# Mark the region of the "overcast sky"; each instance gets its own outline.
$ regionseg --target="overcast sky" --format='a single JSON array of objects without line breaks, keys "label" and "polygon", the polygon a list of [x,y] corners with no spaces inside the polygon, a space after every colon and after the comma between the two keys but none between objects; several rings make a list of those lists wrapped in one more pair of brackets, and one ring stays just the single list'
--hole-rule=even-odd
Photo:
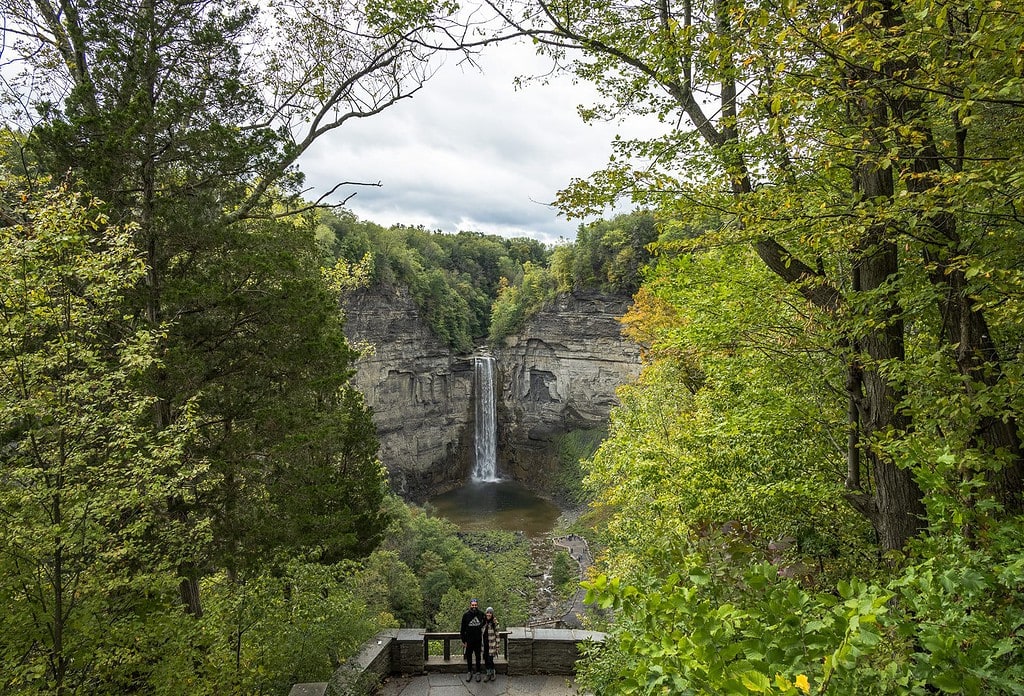
[{"label": "overcast sky", "polygon": [[348,124],[321,139],[299,162],[314,198],[340,181],[380,182],[382,186],[340,190],[334,202],[357,190],[347,207],[360,218],[386,226],[394,224],[419,225],[452,233],[466,230],[510,236],[530,236],[548,243],[573,238],[580,220],[568,221],[548,205],[573,177],[585,177],[608,162],[611,140],[619,127],[613,124],[584,125],[576,111],[577,104],[590,103],[593,92],[587,86],[573,85],[568,78],[558,78],[547,84],[532,83],[517,90],[514,81],[517,75],[543,73],[546,64],[529,46],[505,44],[486,48],[480,62],[483,72],[448,61],[419,93],[379,115]]}]

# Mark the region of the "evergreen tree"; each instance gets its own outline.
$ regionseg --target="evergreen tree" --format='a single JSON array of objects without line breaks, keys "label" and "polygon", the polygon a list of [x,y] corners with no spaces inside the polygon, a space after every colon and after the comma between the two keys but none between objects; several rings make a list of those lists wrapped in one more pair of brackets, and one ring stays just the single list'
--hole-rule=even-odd
[{"label": "evergreen tree", "polygon": [[[197,409],[203,433],[163,475],[182,484],[166,491],[165,520],[186,530],[176,547],[182,601],[196,617],[202,614],[198,583],[215,562],[236,567],[270,541],[322,548],[327,559],[367,552],[379,533],[380,475],[365,407],[344,386],[353,357],[341,337],[332,299],[324,290],[312,252],[312,230],[277,220],[302,208],[294,162],[320,136],[354,117],[376,114],[423,86],[429,52],[410,38],[451,9],[428,4],[394,9],[370,3],[308,3],[301,7],[278,6],[272,18],[257,5],[234,0],[153,2],[27,3],[3,2],[21,71],[8,83],[18,122],[31,125],[24,150],[28,177],[46,171],[68,173],[77,188],[101,196],[113,224],[129,225],[146,266],[122,315],[146,323],[160,345],[146,376],[152,437],[174,430],[190,409]],[[301,505],[288,503],[288,523],[270,530],[243,518],[264,512],[269,491],[278,493],[277,502],[318,499],[335,522],[328,528],[301,519]],[[324,499],[312,494],[316,471],[331,483]],[[266,538],[254,542],[251,535],[262,528]]]}]

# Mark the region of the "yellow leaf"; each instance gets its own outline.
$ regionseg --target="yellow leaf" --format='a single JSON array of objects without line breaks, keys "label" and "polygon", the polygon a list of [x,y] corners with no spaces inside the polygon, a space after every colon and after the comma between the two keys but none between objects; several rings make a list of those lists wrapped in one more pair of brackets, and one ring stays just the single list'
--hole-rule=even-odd
[{"label": "yellow leaf", "polygon": [[806,693],[810,693],[810,686],[809,681],[806,675],[801,674],[796,677],[795,682],[795,686],[800,689]]}]

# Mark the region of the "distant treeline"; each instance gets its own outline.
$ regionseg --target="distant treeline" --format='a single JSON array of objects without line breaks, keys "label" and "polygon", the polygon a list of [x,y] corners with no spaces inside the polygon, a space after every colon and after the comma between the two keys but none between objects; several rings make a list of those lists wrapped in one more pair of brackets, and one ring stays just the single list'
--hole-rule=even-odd
[{"label": "distant treeline", "polygon": [[558,292],[596,288],[611,293],[633,294],[641,283],[641,271],[651,256],[646,246],[658,239],[653,216],[638,212],[579,226],[575,242],[550,246],[531,238],[510,238],[467,231],[451,234],[414,227],[395,226],[387,228],[343,212],[322,214],[315,236],[326,253],[325,264],[343,268],[346,274],[373,285],[401,285],[407,287],[435,333],[454,348],[465,352],[484,340],[495,341],[518,330],[524,321]]}]

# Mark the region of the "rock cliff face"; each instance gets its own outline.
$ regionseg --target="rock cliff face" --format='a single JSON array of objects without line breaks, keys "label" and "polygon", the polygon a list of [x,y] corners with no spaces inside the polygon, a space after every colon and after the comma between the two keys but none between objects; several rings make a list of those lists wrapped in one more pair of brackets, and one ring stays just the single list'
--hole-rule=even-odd
[{"label": "rock cliff face", "polygon": [[354,384],[363,394],[372,411],[381,444],[380,458],[389,471],[392,488],[403,497],[419,500],[432,493],[454,487],[465,479],[472,438],[472,417],[473,374],[471,361],[464,356],[456,355],[430,331],[405,288],[375,288],[350,294],[341,305],[346,318],[345,333],[357,348],[369,348],[358,361]]},{"label": "rock cliff face", "polygon": [[559,435],[573,430],[602,427],[606,424],[611,409],[618,403],[615,388],[635,379],[640,370],[640,347],[621,336],[618,319],[628,310],[629,299],[594,293],[578,293],[562,296],[531,319],[519,333],[506,339],[496,352],[501,380],[501,409],[499,413],[499,471],[536,488],[544,487],[556,455],[551,446]]},{"label": "rock cliff face", "polygon": [[[373,412],[381,443],[381,458],[389,472],[394,490],[413,501],[463,484],[472,468],[474,412],[473,358],[454,353],[431,333],[406,290],[399,288],[376,288],[352,293],[343,302],[348,337],[353,344],[371,348],[358,362],[354,380]],[[557,436],[573,429],[603,427],[616,400],[614,388],[635,378],[641,368],[639,347],[621,337],[618,319],[628,308],[628,299],[590,293],[562,296],[528,322],[520,333],[507,339],[496,349],[499,474],[519,480],[536,489],[543,489],[556,456],[551,447]]]}]

